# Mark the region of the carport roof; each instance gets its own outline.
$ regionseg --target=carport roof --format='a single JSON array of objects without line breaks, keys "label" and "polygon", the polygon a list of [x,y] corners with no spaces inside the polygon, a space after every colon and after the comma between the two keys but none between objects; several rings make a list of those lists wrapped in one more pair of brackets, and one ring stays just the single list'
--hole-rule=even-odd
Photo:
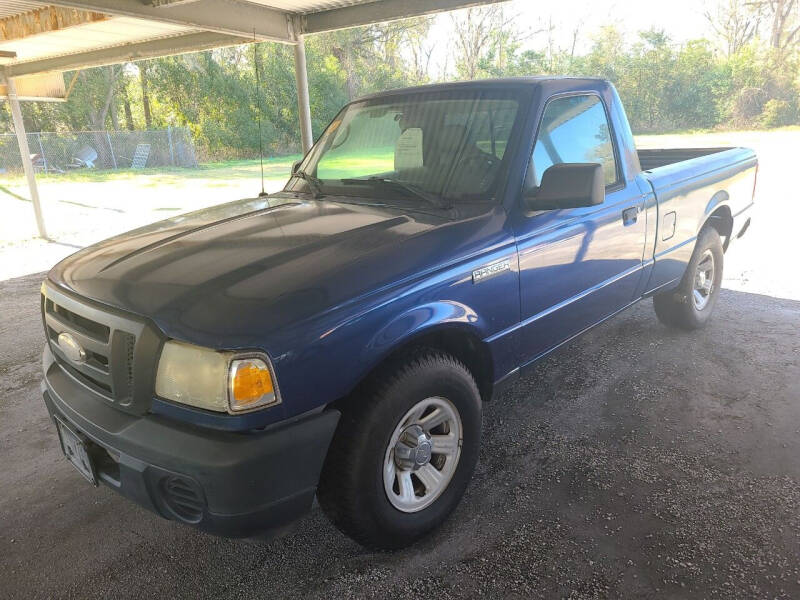
[{"label": "carport roof", "polygon": [[417,16],[506,0],[59,0],[52,2],[29,0],[0,0],[0,80],[4,83],[40,236],[48,238],[22,115],[16,81],[20,76],[71,70],[195,51],[262,40],[293,44],[302,148],[307,152],[313,143],[303,35]]},{"label": "carport roof", "polygon": [[49,71],[61,71],[200,50],[261,40],[294,43],[304,34],[320,32],[421,15],[494,2],[499,0],[130,0],[60,0],[56,3],[27,0],[0,0],[0,55],[0,63],[9,77]]}]

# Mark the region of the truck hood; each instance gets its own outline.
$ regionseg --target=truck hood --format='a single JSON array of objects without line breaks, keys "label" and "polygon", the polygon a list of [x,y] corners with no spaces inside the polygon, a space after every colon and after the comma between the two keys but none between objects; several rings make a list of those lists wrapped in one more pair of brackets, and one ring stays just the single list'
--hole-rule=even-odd
[{"label": "truck hood", "polygon": [[82,250],[54,266],[48,277],[53,283],[86,298],[151,319],[169,336],[215,347],[256,347],[270,332],[326,310],[419,269],[429,253],[421,246],[418,251],[398,252],[397,247],[435,227],[450,223],[448,216],[404,211],[380,206],[309,199],[286,194],[271,197],[242,200],[183,215],[111,238]]}]

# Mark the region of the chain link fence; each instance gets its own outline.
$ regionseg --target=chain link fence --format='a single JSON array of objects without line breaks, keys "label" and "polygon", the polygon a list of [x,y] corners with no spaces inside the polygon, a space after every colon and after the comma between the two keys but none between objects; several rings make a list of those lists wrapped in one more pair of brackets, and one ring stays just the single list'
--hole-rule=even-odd
[{"label": "chain link fence", "polygon": [[[197,159],[194,145],[189,128],[170,128],[164,130],[126,131],[36,132],[27,134],[29,148],[35,171],[39,173],[63,173],[71,170],[85,168],[108,169],[122,169],[177,166],[192,168],[197,167]],[[0,171],[16,173],[23,170],[17,139],[15,134],[0,134]]]}]

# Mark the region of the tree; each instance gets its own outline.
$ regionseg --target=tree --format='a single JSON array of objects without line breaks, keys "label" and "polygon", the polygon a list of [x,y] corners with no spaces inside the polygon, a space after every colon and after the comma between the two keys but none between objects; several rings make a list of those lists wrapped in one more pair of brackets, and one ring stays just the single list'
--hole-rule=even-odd
[{"label": "tree", "polygon": [[129,86],[126,78],[121,87],[121,95],[125,120],[125,126],[130,131],[134,131],[135,128],[129,92]]},{"label": "tree", "polygon": [[661,95],[667,98],[665,109],[667,118],[675,127],[706,128],[712,127],[720,121],[719,100],[727,94],[724,75],[714,55],[711,43],[706,40],[694,40],[688,42],[680,48],[674,58],[674,68],[669,78],[671,80],[665,89],[661,90]]},{"label": "tree", "polygon": [[407,47],[411,57],[411,80],[415,83],[423,83],[429,81],[430,77],[430,66],[433,53],[436,47],[436,42],[430,39],[430,33],[433,20],[431,17],[421,17],[416,19],[411,20],[415,26],[407,28],[404,33],[404,46]]},{"label": "tree", "polygon": [[454,48],[456,52],[454,60],[458,77],[465,79],[473,79],[490,76],[526,75],[532,72],[524,70],[535,62],[536,66],[535,72],[543,72],[542,53],[535,51],[522,51],[522,43],[549,29],[543,27],[535,30],[531,28],[522,29],[517,26],[519,15],[507,11],[503,6],[495,4],[483,7],[467,9],[450,16],[455,32]]},{"label": "tree", "polygon": [[66,111],[71,129],[105,130],[107,126],[107,120],[112,104],[115,100],[115,93],[122,71],[121,66],[111,66],[94,69],[80,70],[75,76],[78,80],[67,103]]},{"label": "tree", "polygon": [[[438,19],[426,17],[309,36],[306,45],[313,132],[318,135],[348,100],[367,93],[449,77],[471,78],[545,74],[600,76],[612,81],[621,95],[634,130],[655,132],[674,129],[725,126],[775,126],[800,121],[800,42],[800,0],[709,0],[717,3],[705,14],[714,43],[704,38],[676,45],[664,31],[650,30],[629,37],[612,26],[593,31],[589,52],[581,52],[578,40],[583,24],[576,26],[562,43],[554,33],[561,25],[546,18],[533,28],[499,5],[464,10]],[[23,103],[23,114],[28,131],[65,131],[150,128],[178,125],[190,127],[203,159],[256,157],[260,140],[269,155],[300,150],[294,68],[291,47],[277,44],[251,44],[64,74],[67,83],[76,81],[65,103]],[[440,61],[433,58],[442,20],[453,25],[449,44]],[[8,108],[0,110],[0,130],[10,131]],[[93,142],[101,156],[108,141],[103,133]]]},{"label": "tree", "polygon": [[745,0],[723,0],[716,5],[715,10],[708,10],[703,14],[713,30],[723,43],[725,47],[726,56],[733,56],[754,39],[758,32],[762,15],[762,11]]},{"label": "tree", "polygon": [[144,114],[145,126],[146,129],[151,129],[152,125],[152,121],[148,83],[148,78],[147,74],[148,70],[148,61],[144,61],[138,64],[139,70],[141,89],[142,106]]},{"label": "tree", "polygon": [[[411,69],[407,66],[403,51],[409,46],[416,54],[417,66],[421,65],[426,48],[423,42],[423,32],[429,31],[430,23],[429,19],[421,18],[336,31],[316,37],[321,51],[330,55],[335,59],[342,74],[348,99],[352,100],[365,92],[402,86],[414,81]],[[429,61],[431,50],[427,50]],[[418,72],[421,80],[423,74]]]},{"label": "tree", "polygon": [[787,51],[795,48],[800,41],[800,0],[753,0],[747,4],[754,9],[763,12],[769,25],[769,46],[775,50],[782,51]]},{"label": "tree", "polygon": [[494,35],[507,24],[501,5],[491,5],[484,7],[470,8],[450,16],[455,32],[455,47],[457,51],[456,69],[460,77],[467,79],[474,79],[478,77],[480,63],[492,45]]},{"label": "tree", "polygon": [[674,126],[665,104],[671,100],[665,92],[670,82],[674,80],[674,71],[675,57],[669,38],[663,30],[652,29],[638,34],[641,41],[633,47],[630,65],[636,81],[636,101],[638,112],[639,126],[650,131]]},{"label": "tree", "polygon": [[616,82],[621,81],[625,70],[627,70],[628,56],[623,40],[622,33],[614,26],[601,27],[599,32],[593,36],[591,49],[587,56],[576,65],[575,73],[592,76],[600,76]]}]

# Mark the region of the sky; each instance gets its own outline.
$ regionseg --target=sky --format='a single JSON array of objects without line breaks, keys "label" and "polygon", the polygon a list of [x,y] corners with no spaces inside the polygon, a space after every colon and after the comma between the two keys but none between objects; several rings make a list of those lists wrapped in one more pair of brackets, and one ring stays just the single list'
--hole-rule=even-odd
[{"label": "sky", "polygon": [[523,19],[530,21],[535,29],[537,21],[546,22],[550,16],[564,38],[564,46],[570,45],[573,28],[578,24],[586,33],[581,40],[587,45],[579,50],[587,49],[591,32],[605,25],[615,25],[624,32],[632,34],[653,27],[662,28],[672,35],[676,41],[684,41],[704,35],[708,30],[709,26],[703,14],[706,9],[706,3],[701,0],[671,0],[665,1],[643,0],[638,1],[613,0],[609,1],[561,0],[554,2],[527,0],[514,0],[507,3],[508,10],[521,13]]},{"label": "sky", "polygon": [[[700,37],[711,37],[710,27],[703,13],[714,5],[716,0],[638,0],[558,0],[554,2],[543,0],[513,0],[503,5],[509,13],[519,15],[522,29],[533,31],[544,28],[551,18],[554,26],[554,44],[567,50],[571,45],[573,32],[577,26],[580,30],[576,52],[581,53],[587,51],[591,44],[591,36],[603,26],[614,25],[621,30],[627,39],[634,41],[636,32],[653,28],[664,29],[674,41],[679,43]],[[451,38],[452,27],[450,14],[441,14],[436,17],[431,36],[435,40],[447,40]],[[442,69],[447,50],[444,41],[435,46],[432,63],[434,72]],[[543,33],[531,37],[523,46],[539,49],[545,48],[547,44],[547,34]]]}]

